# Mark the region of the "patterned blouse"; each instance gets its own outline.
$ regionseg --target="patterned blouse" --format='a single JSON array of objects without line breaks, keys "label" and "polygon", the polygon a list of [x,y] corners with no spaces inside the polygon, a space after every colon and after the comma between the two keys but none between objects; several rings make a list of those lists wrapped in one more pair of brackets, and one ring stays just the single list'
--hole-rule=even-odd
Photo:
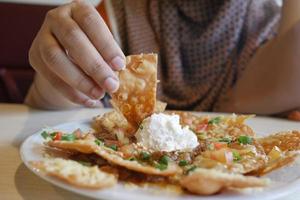
[{"label": "patterned blouse", "polygon": [[172,0],[111,0],[105,2],[113,34],[126,54],[135,54],[153,52],[159,53],[159,61],[158,76],[160,80],[158,88],[158,98],[168,103],[170,109],[200,110],[207,111],[218,110],[218,105],[227,92],[236,82],[259,47],[275,35],[280,15],[280,6],[273,0]]}]

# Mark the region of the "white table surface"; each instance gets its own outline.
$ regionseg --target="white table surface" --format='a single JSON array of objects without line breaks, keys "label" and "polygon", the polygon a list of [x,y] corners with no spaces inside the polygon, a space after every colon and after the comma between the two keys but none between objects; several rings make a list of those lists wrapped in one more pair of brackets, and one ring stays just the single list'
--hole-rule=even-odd
[{"label": "white table surface", "polygon": [[[24,105],[12,104],[0,104],[0,125],[1,129],[0,142],[0,200],[7,200],[24,199],[28,200],[53,199],[59,200],[66,199],[78,200],[81,199],[88,199],[88,198],[63,190],[39,178],[28,170],[22,162],[19,155],[19,148],[23,140],[35,132],[46,126],[50,126],[66,122],[87,119],[107,111],[104,109],[81,109],[62,111],[49,111],[33,110]],[[281,199],[282,200],[300,200],[300,187],[299,191]]]}]

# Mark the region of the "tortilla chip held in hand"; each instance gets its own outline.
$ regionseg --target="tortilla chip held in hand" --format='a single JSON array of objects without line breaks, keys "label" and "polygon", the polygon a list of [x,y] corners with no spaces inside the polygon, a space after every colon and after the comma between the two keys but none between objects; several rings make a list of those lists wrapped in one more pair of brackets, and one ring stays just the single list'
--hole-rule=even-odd
[{"label": "tortilla chip held in hand", "polygon": [[117,92],[113,93],[111,102],[115,109],[119,110],[133,127],[138,127],[142,120],[149,116],[155,112],[156,96],[157,74],[157,54],[141,54],[139,55],[132,55],[126,57],[126,69],[119,72],[120,86]]}]

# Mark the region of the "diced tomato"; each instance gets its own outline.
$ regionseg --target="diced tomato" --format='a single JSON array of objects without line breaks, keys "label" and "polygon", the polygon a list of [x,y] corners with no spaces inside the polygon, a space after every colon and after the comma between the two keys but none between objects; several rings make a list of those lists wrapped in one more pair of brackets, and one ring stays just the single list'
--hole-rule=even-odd
[{"label": "diced tomato", "polygon": [[231,151],[228,149],[224,148],[219,150],[213,151],[207,151],[203,153],[203,155],[205,158],[209,158],[216,161],[226,164],[231,164],[233,161],[233,155],[232,151]]},{"label": "diced tomato", "polygon": [[62,132],[57,132],[53,139],[54,141],[59,140],[61,140],[62,134]]},{"label": "diced tomato", "polygon": [[193,120],[189,118],[186,118],[182,121],[187,125],[192,125],[193,121]]},{"label": "diced tomato", "polygon": [[214,145],[215,149],[220,150],[218,149],[226,148],[227,147],[227,143],[221,142],[215,142]]},{"label": "diced tomato", "polygon": [[76,139],[80,139],[83,134],[83,133],[80,129],[76,129],[73,133],[74,134]]},{"label": "diced tomato", "polygon": [[196,130],[197,132],[201,131],[205,131],[207,129],[208,125],[209,124],[200,124],[196,126]]},{"label": "diced tomato", "polygon": [[202,120],[203,125],[204,124],[208,124],[209,120],[210,119],[206,118]]}]

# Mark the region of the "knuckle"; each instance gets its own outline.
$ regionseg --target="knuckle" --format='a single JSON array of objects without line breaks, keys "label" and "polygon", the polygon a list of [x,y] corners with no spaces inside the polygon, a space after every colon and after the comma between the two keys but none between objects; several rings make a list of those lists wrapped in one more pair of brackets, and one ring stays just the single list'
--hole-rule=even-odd
[{"label": "knuckle", "polygon": [[91,76],[95,75],[99,73],[103,73],[105,67],[104,62],[99,59],[97,59],[90,61],[87,65],[87,71],[86,73],[90,76]]},{"label": "knuckle", "polygon": [[68,97],[70,101],[77,104],[84,105],[87,100],[87,99],[82,97],[76,92],[71,92]]},{"label": "knuckle", "polygon": [[110,51],[110,49],[113,49],[111,43],[111,38],[106,38],[108,39],[105,39],[103,43],[101,45],[99,49],[100,52],[102,53],[108,51]]},{"label": "knuckle", "polygon": [[79,31],[78,27],[77,27],[74,25],[67,25],[69,26],[65,26],[62,35],[63,40],[68,41],[71,43],[73,43],[76,39],[77,41]]},{"label": "knuckle", "polygon": [[82,77],[77,78],[75,84],[74,84],[76,88],[81,89],[79,90],[84,90],[86,87],[87,81],[85,77],[84,76],[80,76]]},{"label": "knuckle", "polygon": [[98,16],[91,12],[87,12],[83,14],[82,17],[82,23],[84,27],[87,27],[92,25],[95,24],[98,19]]},{"label": "knuckle", "polygon": [[45,62],[46,62],[51,65],[56,65],[60,62],[61,56],[60,57],[60,52],[57,48],[52,46],[50,46],[42,48],[42,52],[41,52],[45,60]]},{"label": "knuckle", "polygon": [[46,13],[46,20],[50,21],[54,20],[57,16],[57,9],[53,9],[49,11]]}]

